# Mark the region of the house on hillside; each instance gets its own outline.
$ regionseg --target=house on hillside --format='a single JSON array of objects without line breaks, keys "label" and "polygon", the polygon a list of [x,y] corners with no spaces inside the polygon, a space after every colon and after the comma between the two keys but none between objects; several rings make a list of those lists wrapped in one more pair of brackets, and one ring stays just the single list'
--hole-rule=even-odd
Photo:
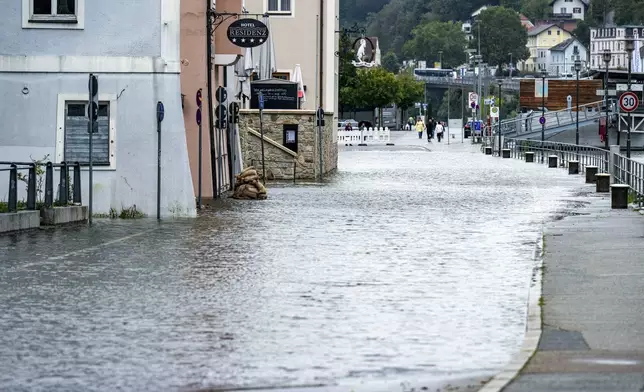
[{"label": "house on hillside", "polygon": [[[163,141],[160,156],[162,186],[160,210],[162,216],[196,216],[195,197],[190,169],[181,101],[180,78],[180,0],[141,1],[37,0],[14,0],[5,2],[0,18],[0,87],[3,97],[0,113],[3,128],[0,132],[0,155],[3,161],[27,162],[47,156],[53,163],[78,162],[83,165],[81,185],[83,202],[87,203],[90,186],[89,178],[88,87],[89,73],[96,74],[98,81],[98,127],[93,136],[93,212],[108,214],[112,208],[118,211],[135,206],[141,212],[154,216],[157,206],[157,101],[164,104],[165,114],[162,124]],[[7,194],[7,181],[0,183],[0,199]]]},{"label": "house on hillside", "polygon": [[547,68],[549,75],[554,76],[575,75],[574,64],[574,53],[577,50],[584,67],[588,64],[588,51],[580,41],[576,37],[571,37],[562,42],[561,43],[550,48],[549,52]]},{"label": "house on hillside", "polygon": [[519,64],[519,69],[525,72],[534,72],[547,69],[549,53],[549,49],[572,37],[570,32],[554,24],[547,24],[545,25],[537,26],[528,31],[528,40],[526,45],[530,53],[530,57]]},{"label": "house on hillside", "polygon": [[590,2],[590,0],[553,0],[549,3],[552,8],[552,12],[551,16],[556,19],[569,19],[584,20],[586,11],[587,12]]}]

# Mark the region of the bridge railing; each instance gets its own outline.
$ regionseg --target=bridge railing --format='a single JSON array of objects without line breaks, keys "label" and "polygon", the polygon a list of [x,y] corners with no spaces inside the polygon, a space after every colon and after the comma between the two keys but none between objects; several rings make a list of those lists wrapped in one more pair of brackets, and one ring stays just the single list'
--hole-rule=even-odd
[{"label": "bridge railing", "polygon": [[390,129],[387,127],[379,127],[377,128],[365,128],[348,131],[343,129],[338,129],[337,135],[337,144],[386,144],[391,142],[391,138]]},{"label": "bridge railing", "polygon": [[[529,117],[517,118],[501,121],[501,133],[505,135],[512,134],[519,135],[541,131],[542,127],[539,121],[541,115],[541,111],[534,111]],[[545,112],[545,129],[575,124],[577,120],[575,107],[570,110],[566,109],[557,111]],[[598,101],[587,104],[579,105],[579,122],[598,119],[605,115],[606,107],[603,101]],[[609,115],[613,114],[614,100],[609,98]]]}]

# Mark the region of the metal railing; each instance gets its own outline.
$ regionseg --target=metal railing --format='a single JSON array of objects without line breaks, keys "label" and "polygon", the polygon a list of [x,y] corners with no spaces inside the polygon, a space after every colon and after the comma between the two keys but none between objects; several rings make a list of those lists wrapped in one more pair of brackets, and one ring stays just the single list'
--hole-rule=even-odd
[{"label": "metal railing", "polygon": [[[297,167],[297,161],[294,159],[290,161],[284,160],[268,160],[264,160],[266,166],[267,172],[269,169],[272,174],[273,178],[270,180],[291,180],[290,175],[291,174],[287,175],[286,172],[290,172],[292,169],[292,179],[293,183],[296,183]],[[252,159],[250,165],[256,168],[261,177],[262,169],[262,160]]]},{"label": "metal railing", "polygon": [[70,166],[65,161],[58,164],[50,162],[43,164],[32,162],[0,162],[0,172],[9,172],[9,190],[7,206],[8,212],[18,212],[18,192],[19,170],[27,170],[28,172],[26,179],[27,187],[27,200],[25,206],[25,210],[37,210],[37,194],[43,191],[42,189],[38,189],[40,184],[36,169],[41,166],[45,167],[44,174],[45,178],[44,182],[44,208],[51,208],[54,204],[54,168],[60,168],[60,175],[58,185],[58,197],[56,201],[56,205],[69,205],[70,201],[74,204],[81,204],[81,165],[77,161],[73,165],[73,188],[70,190],[69,177],[69,170]]},{"label": "metal railing", "polygon": [[[500,125],[502,134],[510,134],[514,133],[518,136],[524,134],[540,132],[543,126],[539,122],[542,112],[535,109],[529,116],[515,118],[501,121]],[[577,119],[575,107],[572,109],[564,109],[556,111],[545,112],[545,130],[552,128],[576,124]],[[579,105],[579,121],[582,122],[590,120],[596,120],[606,115],[606,107],[603,100],[582,105]],[[614,100],[609,98],[609,116],[614,114]]]}]

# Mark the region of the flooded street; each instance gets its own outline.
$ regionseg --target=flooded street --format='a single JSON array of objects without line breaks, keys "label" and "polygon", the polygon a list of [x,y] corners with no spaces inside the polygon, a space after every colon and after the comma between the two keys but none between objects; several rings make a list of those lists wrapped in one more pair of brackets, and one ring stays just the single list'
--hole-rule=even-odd
[{"label": "flooded street", "polygon": [[324,184],[269,187],[269,201],[223,201],[221,206],[195,220],[134,222],[99,220],[93,228],[45,230],[0,238],[0,391],[184,391],[210,387],[261,387],[297,385],[375,385],[383,381],[441,381],[449,378],[492,375],[507,363],[523,341],[527,297],[535,244],[542,223],[564,204],[560,199],[582,181],[562,171],[511,159],[503,160],[483,155],[475,145],[461,144],[430,146],[410,133],[396,136],[396,147],[341,147],[339,173]]}]

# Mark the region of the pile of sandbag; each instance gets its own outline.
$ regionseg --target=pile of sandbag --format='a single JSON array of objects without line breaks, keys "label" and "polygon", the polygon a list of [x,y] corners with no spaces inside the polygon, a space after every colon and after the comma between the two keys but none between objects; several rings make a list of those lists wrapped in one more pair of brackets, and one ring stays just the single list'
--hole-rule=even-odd
[{"label": "pile of sandbag", "polygon": [[267,191],[263,184],[260,182],[260,178],[255,168],[253,167],[249,167],[236,176],[236,181],[232,198],[238,199],[251,200],[251,199],[262,200],[267,199]]}]

